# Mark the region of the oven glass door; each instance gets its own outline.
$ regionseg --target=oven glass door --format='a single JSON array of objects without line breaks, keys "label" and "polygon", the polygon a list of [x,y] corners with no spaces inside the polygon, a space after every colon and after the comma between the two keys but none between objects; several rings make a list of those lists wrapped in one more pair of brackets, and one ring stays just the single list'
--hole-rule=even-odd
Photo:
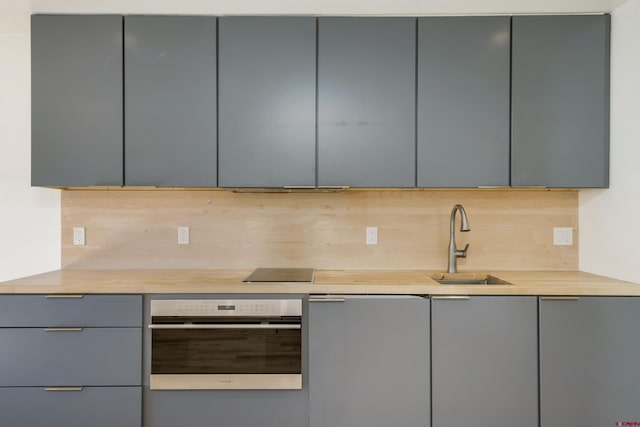
[{"label": "oven glass door", "polygon": [[152,329],[152,374],[282,374],[301,373],[301,329],[246,329]]},{"label": "oven glass door", "polygon": [[152,388],[163,389],[272,388],[301,389],[301,367],[302,339],[299,319],[290,320],[274,319],[182,319],[171,319],[153,318],[151,333],[152,342],[151,355],[151,366]]}]

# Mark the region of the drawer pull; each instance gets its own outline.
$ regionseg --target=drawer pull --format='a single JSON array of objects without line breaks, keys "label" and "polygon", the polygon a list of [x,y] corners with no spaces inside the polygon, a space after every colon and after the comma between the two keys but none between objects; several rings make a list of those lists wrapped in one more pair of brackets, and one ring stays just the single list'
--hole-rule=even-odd
[{"label": "drawer pull", "polygon": [[540,299],[544,301],[577,301],[581,298],[578,297],[570,296],[560,296],[556,297],[541,297]]},{"label": "drawer pull", "polygon": [[301,324],[152,324],[147,328],[154,330],[208,330],[231,329],[251,330],[260,329],[292,329],[301,329]]},{"label": "drawer pull", "polygon": [[468,296],[432,296],[431,299],[434,300],[468,300],[471,298]]},{"label": "drawer pull", "polygon": [[44,390],[48,392],[75,392],[82,391],[84,387],[45,387]]},{"label": "drawer pull", "polygon": [[46,295],[45,298],[48,299],[80,299],[84,297],[84,295],[80,294],[57,295],[55,295],[55,294],[53,295]]},{"label": "drawer pull", "polygon": [[345,298],[341,297],[332,297],[328,298],[316,297],[311,297],[310,299],[309,297],[309,302],[345,302]]},{"label": "drawer pull", "polygon": [[79,332],[83,330],[84,329],[80,327],[68,328],[60,327],[62,328],[55,328],[51,327],[53,328],[45,328],[44,330],[47,332]]}]

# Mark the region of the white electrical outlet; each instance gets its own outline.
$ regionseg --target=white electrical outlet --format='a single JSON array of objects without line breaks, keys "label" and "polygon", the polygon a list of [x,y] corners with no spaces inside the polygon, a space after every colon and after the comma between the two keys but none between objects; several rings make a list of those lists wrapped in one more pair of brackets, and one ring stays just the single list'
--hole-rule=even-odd
[{"label": "white electrical outlet", "polygon": [[73,245],[85,245],[85,228],[83,227],[74,227],[73,230]]},{"label": "white electrical outlet", "polygon": [[189,227],[187,226],[179,226],[178,229],[178,244],[181,245],[188,245],[189,243]]},{"label": "white electrical outlet", "polygon": [[573,245],[573,229],[570,227],[553,227],[553,233],[554,245],[558,245],[569,246]]},{"label": "white electrical outlet", "polygon": [[377,245],[378,243],[378,228],[376,227],[366,227],[366,244],[369,245]]}]

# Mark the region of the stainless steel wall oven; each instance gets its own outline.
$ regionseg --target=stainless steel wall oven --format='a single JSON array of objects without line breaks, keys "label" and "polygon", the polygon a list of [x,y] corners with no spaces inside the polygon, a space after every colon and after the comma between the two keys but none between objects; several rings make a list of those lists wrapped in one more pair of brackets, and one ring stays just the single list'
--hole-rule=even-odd
[{"label": "stainless steel wall oven", "polygon": [[151,364],[150,389],[155,390],[240,389],[302,389],[302,299],[287,299],[189,300],[176,300],[152,300],[150,305],[151,315]]}]

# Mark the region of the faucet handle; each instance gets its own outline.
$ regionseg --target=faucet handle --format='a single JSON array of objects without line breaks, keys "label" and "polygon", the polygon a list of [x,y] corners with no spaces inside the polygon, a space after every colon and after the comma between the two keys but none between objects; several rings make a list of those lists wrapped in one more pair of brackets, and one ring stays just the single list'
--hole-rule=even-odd
[{"label": "faucet handle", "polygon": [[455,255],[459,258],[466,258],[467,256],[467,251],[469,247],[469,246],[468,242],[465,246],[465,248],[461,250],[456,250]]}]

